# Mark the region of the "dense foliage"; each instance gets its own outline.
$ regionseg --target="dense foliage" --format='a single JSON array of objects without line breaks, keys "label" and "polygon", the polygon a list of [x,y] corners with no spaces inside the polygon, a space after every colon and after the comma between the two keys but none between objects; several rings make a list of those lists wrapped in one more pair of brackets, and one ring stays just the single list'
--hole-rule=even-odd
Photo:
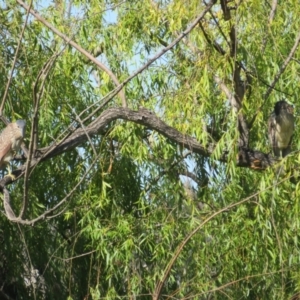
[{"label": "dense foliage", "polygon": [[[8,219],[1,203],[0,250],[0,299],[300,299],[300,193],[298,181],[289,179],[299,168],[299,133],[296,126],[291,154],[278,163],[285,168],[277,177],[276,167],[258,168],[237,163],[240,147],[270,153],[267,137],[267,120],[275,102],[283,98],[298,107],[300,54],[297,49],[299,41],[300,15],[297,1],[240,1],[160,0],[32,1],[30,14],[21,0],[0,2],[0,95],[2,120],[26,119],[27,125],[25,148],[31,149],[33,166],[25,177],[26,158],[14,160],[14,169],[20,168],[23,175],[7,187],[17,216],[24,202],[28,201],[24,220],[33,220],[57,205],[62,205],[30,225]],[[147,119],[142,113],[136,122],[129,115],[129,111],[138,111],[142,106],[169,126],[147,126]],[[78,129],[85,129],[85,134],[72,146],[54,151]],[[120,116],[113,117],[96,132],[91,132],[93,125],[100,122],[112,108],[120,108]],[[193,138],[204,150],[196,152],[184,138]],[[176,130],[177,136],[166,133],[170,126]]]}]

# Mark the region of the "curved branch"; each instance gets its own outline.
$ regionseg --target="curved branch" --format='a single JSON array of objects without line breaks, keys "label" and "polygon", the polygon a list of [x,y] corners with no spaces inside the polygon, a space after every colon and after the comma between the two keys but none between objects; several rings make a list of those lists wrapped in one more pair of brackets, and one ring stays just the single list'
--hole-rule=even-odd
[{"label": "curved branch", "polygon": [[[40,101],[42,97],[44,90],[45,83],[50,71],[59,55],[64,50],[61,50],[60,53],[56,53],[51,57],[49,59],[43,66],[38,75],[33,88],[33,96],[34,110],[32,118],[32,122],[30,138],[30,143],[27,156],[27,164],[29,167],[31,163],[32,153],[37,150],[38,140],[38,112]],[[26,168],[25,172],[23,196],[23,200],[22,207],[20,211],[19,218],[23,218],[27,208],[28,204],[28,194],[29,184],[28,184],[30,168]],[[41,86],[39,87],[38,85],[41,80]]]},{"label": "curved branch", "polygon": [[[85,131],[81,128],[76,129],[65,141],[55,146],[49,151],[49,147],[44,148],[37,150],[40,154],[37,159],[45,160],[51,157],[58,155],[71,149],[81,144],[86,141],[86,131],[89,136],[93,136],[104,130],[111,122],[120,119],[133,122],[145,126],[158,132],[173,141],[174,141],[192,151],[209,157],[213,152],[213,148],[203,146],[194,138],[184,134],[175,129],[164,122],[148,109],[142,107],[138,111],[134,111],[127,108],[122,108],[110,108],[106,110],[96,119],[89,125],[85,127]],[[223,161],[226,158],[222,158]]]},{"label": "curved branch", "polygon": [[[61,154],[74,148],[87,141],[87,134],[91,137],[100,134],[105,131],[108,125],[113,121],[120,119],[136,123],[156,131],[172,141],[184,147],[192,152],[200,154],[206,157],[212,156],[215,148],[215,144],[211,143],[204,146],[195,138],[191,136],[182,133],[176,129],[168,125],[148,109],[141,107],[138,111],[134,111],[127,108],[120,108],[110,108],[106,110],[96,119],[89,125],[83,129],[79,128],[75,130],[63,141],[51,146],[39,149],[31,165],[31,168],[39,162]],[[256,169],[264,169],[272,165],[277,161],[272,155],[242,147],[237,158],[237,165],[241,167],[246,167]],[[216,159],[223,162],[228,162],[227,149],[224,149],[222,154]],[[4,179],[9,181],[9,177]],[[18,170],[22,172],[22,169]],[[16,173],[18,176],[20,173]]]},{"label": "curved branch", "polygon": [[[119,107],[120,108],[110,108],[105,111],[89,125],[84,128],[79,128],[75,130],[66,138],[56,144],[37,150],[32,158],[30,168],[33,168],[40,162],[68,151],[88,140],[88,138],[100,134],[106,130],[108,125],[113,121],[119,119],[133,122],[139,124],[156,131],[172,141],[193,152],[208,157],[212,156],[215,148],[215,144],[208,144],[205,146],[198,142],[196,138],[190,136],[182,133],[176,129],[168,125],[149,110],[145,108],[141,108],[137,111]],[[47,218],[65,203],[74,192],[96,162],[98,158],[97,156],[90,167],[82,178],[66,196],[66,197],[52,208],[48,210],[40,216],[32,220],[25,220],[15,217],[9,203],[9,194],[5,186],[13,182],[10,176],[5,177],[0,180],[0,188],[4,195],[4,206],[7,205],[5,210],[8,217],[11,221],[17,222],[26,225],[31,225],[40,220]],[[245,148],[240,148],[236,162],[239,167],[247,167],[256,170],[263,170],[278,161],[272,155]],[[24,176],[26,169],[26,165],[24,165],[12,173],[18,177]],[[228,156],[225,148],[222,154],[216,159],[224,162],[228,161]]]},{"label": "curved branch", "polygon": [[278,3],[278,0],[273,0],[271,10],[269,17],[269,24],[271,24],[274,18]]},{"label": "curved branch", "polygon": [[[34,219],[30,220],[25,220],[20,217],[15,217],[15,214],[10,204],[10,196],[8,191],[5,186],[1,188],[4,196],[3,202],[4,200],[4,206],[7,217],[10,221],[25,225],[32,225],[32,226],[37,222],[45,219],[47,217],[48,219],[50,214],[51,215],[63,205],[74,193],[80,185],[83,182],[90,171],[98,161],[99,155],[93,160],[93,161],[85,173],[79,181],[65,197],[61,200],[53,207],[49,209],[39,216]],[[3,180],[3,178],[0,182],[1,184]],[[59,215],[60,213],[56,214]]]},{"label": "curved branch", "polygon": [[17,220],[17,219],[13,210],[10,203],[10,196],[8,190],[5,188],[3,188],[3,200],[4,208],[6,215],[8,219],[8,220],[13,221]]}]

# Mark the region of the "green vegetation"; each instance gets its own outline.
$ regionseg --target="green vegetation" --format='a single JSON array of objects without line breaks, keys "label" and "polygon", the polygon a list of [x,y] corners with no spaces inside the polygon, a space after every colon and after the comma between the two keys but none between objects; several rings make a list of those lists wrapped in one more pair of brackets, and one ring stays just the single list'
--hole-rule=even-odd
[{"label": "green vegetation", "polygon": [[[1,191],[8,191],[15,216],[25,207],[22,218],[9,218],[2,201],[0,205],[0,299],[66,299],[70,300],[95,299],[300,299],[300,192],[297,175],[300,163],[297,120],[291,154],[279,162],[272,157],[267,137],[267,121],[276,101],[285,98],[299,109],[300,15],[298,1],[248,1],[150,0],[32,1],[30,14],[21,0],[0,2],[0,96],[0,113],[2,120],[26,119],[27,125],[25,143],[26,157],[17,156],[13,163],[15,172],[21,174],[14,183],[4,178],[0,180]],[[284,171],[277,175],[278,164],[284,166]]]}]

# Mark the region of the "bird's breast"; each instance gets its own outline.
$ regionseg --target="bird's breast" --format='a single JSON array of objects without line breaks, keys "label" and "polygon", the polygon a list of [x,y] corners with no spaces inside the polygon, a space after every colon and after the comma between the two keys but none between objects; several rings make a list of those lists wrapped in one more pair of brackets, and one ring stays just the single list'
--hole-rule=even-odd
[{"label": "bird's breast", "polygon": [[288,114],[284,114],[276,123],[276,131],[275,133],[277,141],[277,147],[280,149],[286,148],[289,144],[291,138],[293,134],[294,126],[294,118],[292,115]]}]

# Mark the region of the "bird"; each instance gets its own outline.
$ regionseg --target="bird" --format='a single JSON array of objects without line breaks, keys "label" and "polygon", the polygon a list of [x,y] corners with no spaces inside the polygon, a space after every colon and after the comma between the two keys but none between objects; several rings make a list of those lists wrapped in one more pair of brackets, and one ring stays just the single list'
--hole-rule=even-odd
[{"label": "bird", "polygon": [[20,148],[25,135],[25,130],[26,124],[25,120],[17,120],[16,122],[10,123],[3,130],[0,135],[0,169],[2,169],[8,165],[8,176],[14,180],[15,178],[9,165],[10,161],[13,159],[15,154]]},{"label": "bird", "polygon": [[288,155],[291,151],[291,145],[295,124],[295,118],[293,114],[294,109],[293,105],[289,104],[285,100],[281,100],[275,103],[274,110],[270,116],[268,122],[268,135],[271,147],[272,147],[274,155],[279,158],[282,158]]}]

